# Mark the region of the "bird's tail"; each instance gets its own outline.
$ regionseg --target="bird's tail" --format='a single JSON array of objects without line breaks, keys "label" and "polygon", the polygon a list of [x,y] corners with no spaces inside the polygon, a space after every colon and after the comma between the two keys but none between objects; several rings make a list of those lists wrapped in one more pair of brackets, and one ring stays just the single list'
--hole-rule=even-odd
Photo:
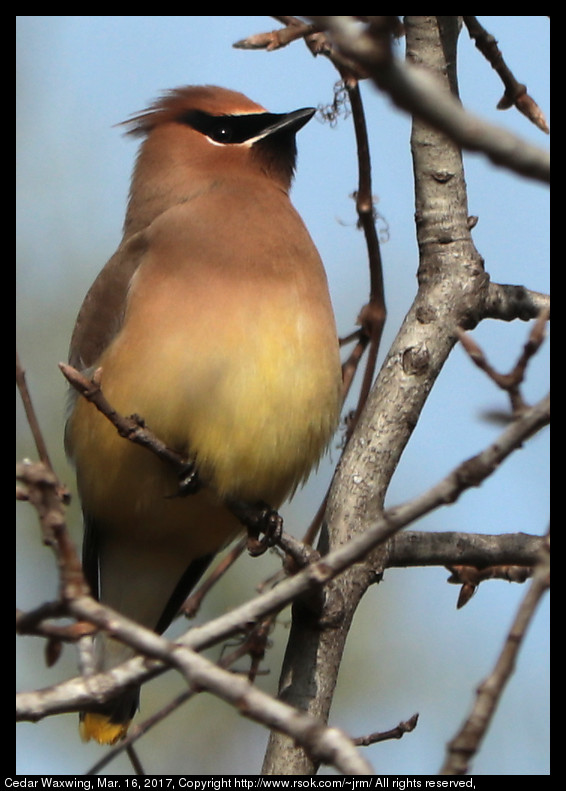
[{"label": "bird's tail", "polygon": [[139,696],[139,687],[125,692],[115,699],[95,710],[80,712],[79,731],[82,741],[88,741],[92,739],[102,745],[112,745],[126,736],[128,728],[138,706]]},{"label": "bird's tail", "polygon": [[[125,737],[130,723],[138,708],[140,693],[140,687],[131,687],[106,703],[91,707],[80,713],[79,732],[83,741],[93,740],[104,745],[112,745]],[[207,568],[214,556],[212,553],[191,561],[173,590],[167,603],[157,622],[154,631],[161,634],[170,624],[188,595]],[[96,636],[99,670],[112,668],[134,655],[134,650],[114,641],[102,633]]]}]

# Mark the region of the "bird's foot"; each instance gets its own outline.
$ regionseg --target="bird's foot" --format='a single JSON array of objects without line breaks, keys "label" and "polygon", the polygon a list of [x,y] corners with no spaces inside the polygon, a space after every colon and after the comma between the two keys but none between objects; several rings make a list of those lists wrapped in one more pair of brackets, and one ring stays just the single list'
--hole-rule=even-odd
[{"label": "bird's foot", "polygon": [[283,519],[275,509],[263,502],[258,502],[254,504],[245,503],[240,501],[230,501],[229,506],[248,530],[247,550],[251,556],[258,556],[277,543],[281,537],[283,525]]}]

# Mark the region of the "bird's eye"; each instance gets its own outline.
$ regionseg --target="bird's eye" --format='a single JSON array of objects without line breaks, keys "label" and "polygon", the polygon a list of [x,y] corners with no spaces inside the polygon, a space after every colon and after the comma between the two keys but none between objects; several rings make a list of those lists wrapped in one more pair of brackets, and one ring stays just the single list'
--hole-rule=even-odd
[{"label": "bird's eye", "polygon": [[273,124],[280,120],[282,116],[276,114],[260,113],[221,115],[214,115],[198,110],[190,110],[179,115],[176,120],[191,127],[202,134],[215,143],[226,145],[236,145],[252,141],[260,136]]},{"label": "bird's eye", "polygon": [[216,142],[228,144],[232,141],[233,131],[230,125],[224,122],[213,127],[208,134],[209,137]]}]

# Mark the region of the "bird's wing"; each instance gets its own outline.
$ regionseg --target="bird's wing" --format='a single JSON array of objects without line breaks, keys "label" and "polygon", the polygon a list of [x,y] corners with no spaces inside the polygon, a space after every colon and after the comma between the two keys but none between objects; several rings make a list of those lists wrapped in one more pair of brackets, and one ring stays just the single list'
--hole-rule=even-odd
[{"label": "bird's wing", "polygon": [[116,252],[102,270],[87,293],[78,315],[71,341],[69,355],[69,364],[82,371],[93,367],[103,352],[118,332],[122,324],[130,281],[140,264],[147,249],[147,235],[142,231],[124,240]]}]

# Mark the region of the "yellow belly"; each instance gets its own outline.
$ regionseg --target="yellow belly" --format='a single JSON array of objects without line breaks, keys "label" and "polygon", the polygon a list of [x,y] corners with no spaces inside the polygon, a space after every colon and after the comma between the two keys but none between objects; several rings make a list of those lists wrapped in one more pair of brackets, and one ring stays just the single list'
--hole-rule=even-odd
[{"label": "yellow belly", "polygon": [[[249,501],[264,500],[276,507],[307,475],[328,444],[339,418],[340,371],[337,347],[327,337],[321,338],[308,316],[295,314],[284,299],[279,306],[272,299],[266,308],[259,307],[250,323],[248,310],[227,303],[226,314],[216,300],[213,315],[201,310],[200,321],[188,330],[179,316],[164,311],[143,318],[151,326],[160,327],[159,339],[130,319],[127,333],[117,337],[100,360],[102,389],[110,402],[122,414],[141,414],[149,428],[170,446],[195,456],[201,478],[220,499],[228,495]],[[158,529],[177,531],[194,505],[169,497],[175,493],[176,477],[148,452],[121,438],[90,403],[78,402],[71,423],[71,444],[76,462],[84,508],[102,521],[130,521],[133,516]]]}]

